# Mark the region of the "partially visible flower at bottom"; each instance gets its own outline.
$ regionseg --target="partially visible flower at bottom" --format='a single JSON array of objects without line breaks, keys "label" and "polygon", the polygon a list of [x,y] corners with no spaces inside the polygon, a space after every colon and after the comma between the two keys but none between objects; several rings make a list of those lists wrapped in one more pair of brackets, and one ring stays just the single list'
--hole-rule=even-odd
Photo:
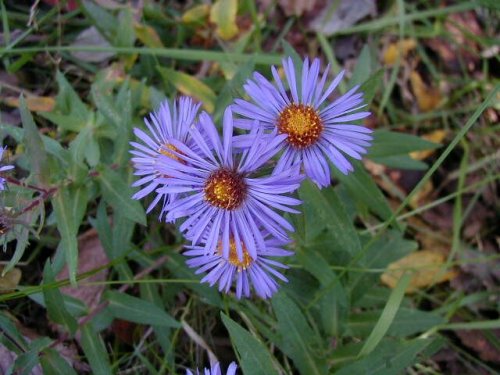
[{"label": "partially visible flower at bottom", "polygon": [[[0,167],[0,173],[3,172],[13,169],[15,167],[12,165],[6,165]],[[5,179],[0,176],[0,191],[1,191],[5,190]],[[3,154],[6,148],[0,147],[0,161],[1,161]]]},{"label": "partially visible flower at bottom", "polygon": [[[280,257],[289,256],[294,253],[281,248],[287,243],[262,231],[266,250],[258,251],[256,258],[252,258],[241,240],[231,235],[229,256],[226,258],[222,256],[221,242],[219,242],[216,252],[207,254],[205,246],[187,246],[188,250],[184,252],[184,256],[191,257],[186,262],[190,268],[198,268],[195,273],[197,274],[208,272],[200,282],[207,282],[211,286],[219,283],[219,291],[229,293],[234,281],[236,285],[235,292],[237,298],[250,297],[250,289],[253,288],[258,296],[265,299],[270,297],[280,288],[275,278],[288,282],[287,278],[274,268],[286,269],[289,267],[268,257]],[[244,257],[240,260],[237,255],[241,251]]]},{"label": "partially visible flower at bottom", "polygon": [[[197,369],[195,374],[190,370],[186,370],[186,375],[222,375],[221,369],[220,368],[220,364],[217,362],[215,365],[211,366],[211,369],[205,368],[203,373],[198,370]],[[231,362],[227,370],[226,375],[235,375],[236,373],[237,368],[238,368],[235,362]]]}]

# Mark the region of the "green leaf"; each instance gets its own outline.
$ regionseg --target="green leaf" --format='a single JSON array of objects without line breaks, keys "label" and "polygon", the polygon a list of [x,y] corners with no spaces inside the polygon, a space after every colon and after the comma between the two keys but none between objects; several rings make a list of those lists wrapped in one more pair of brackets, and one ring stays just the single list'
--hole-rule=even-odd
[{"label": "green leaf", "polygon": [[122,293],[112,291],[108,291],[105,293],[105,297],[109,302],[109,309],[114,316],[121,319],[137,323],[168,327],[179,328],[181,325],[173,318],[162,309],[152,303],[139,298]]},{"label": "green leaf", "polygon": [[[423,332],[443,323],[446,319],[432,312],[423,311],[411,308],[401,308],[396,314],[392,323],[387,331],[387,335],[391,336],[406,337],[421,332]],[[356,337],[367,337],[377,322],[377,318],[381,315],[381,310],[375,311],[365,311],[351,316],[348,323],[349,334]]]},{"label": "green leaf", "polygon": [[62,375],[70,375],[74,374],[76,375],[76,371],[70,366],[66,360],[62,358],[56,350],[52,349],[45,349],[42,353],[40,360],[41,365],[43,370],[45,374]]},{"label": "green leaf", "polygon": [[221,296],[217,289],[210,287],[206,284],[199,283],[200,277],[195,275],[193,271],[186,266],[185,261],[185,257],[180,254],[172,253],[170,261],[167,263],[167,267],[177,279],[184,279],[193,280],[193,282],[184,284],[185,286],[193,291],[203,303],[211,305],[221,309],[224,307]]},{"label": "green leaf", "polygon": [[168,68],[161,67],[157,67],[158,71],[164,80],[165,81],[171,83],[179,91],[183,94],[186,95],[192,96],[202,102],[205,109],[209,112],[213,112],[215,107],[216,95],[212,89],[204,83],[191,75]]},{"label": "green leaf", "polygon": [[94,331],[90,323],[86,323],[81,329],[81,346],[86,357],[94,374],[105,375],[112,375],[110,364],[105,345],[100,334]]},{"label": "green leaf", "polygon": [[[67,331],[73,334],[76,332],[77,326],[77,322],[68,312],[65,307],[63,297],[58,288],[54,287],[43,287],[43,293],[45,302],[50,320],[56,323],[63,325]],[[49,261],[46,261],[44,269],[44,286],[55,282],[55,278]]]},{"label": "green leaf", "polygon": [[[80,223],[76,224],[74,215],[75,213],[74,206],[80,202],[74,202],[68,188],[62,187],[51,200],[55,213],[58,230],[61,236],[61,240],[60,244],[65,254],[69,272],[69,278],[72,284],[76,284],[76,278],[78,263],[78,255],[77,232]],[[81,214],[82,210],[79,208]]]},{"label": "green leaf", "polygon": [[120,47],[133,47],[136,38],[135,33],[134,24],[135,22],[133,18],[131,7],[127,7],[121,11],[118,18],[118,21],[115,35],[114,36],[113,46]]},{"label": "green leaf", "polygon": [[219,123],[218,122],[222,116],[225,109],[229,105],[233,102],[233,98],[241,95],[240,91],[242,88],[244,83],[251,75],[254,70],[255,66],[255,58],[250,58],[246,63],[241,66],[233,77],[229,80],[227,80],[224,86],[217,96],[213,117],[215,123]]},{"label": "green leaf", "polygon": [[[357,300],[361,297],[377,283],[384,269],[391,263],[403,257],[416,249],[419,246],[417,242],[404,239],[402,233],[394,230],[389,230],[374,242],[369,245],[359,263],[362,267],[380,269],[380,273],[370,273],[352,272],[349,276],[349,286],[351,290],[350,296],[353,301]],[[366,241],[370,241],[368,238]]]},{"label": "green leaf", "polygon": [[415,339],[408,342],[392,341],[383,342],[378,348],[365,357],[354,362],[333,373],[336,375],[368,374],[373,375],[399,375],[403,373],[405,369],[412,365],[415,362],[417,354],[425,350],[433,341],[433,339]]},{"label": "green leaf", "polygon": [[363,92],[364,103],[368,105],[371,103],[377,91],[383,82],[384,71],[383,69],[379,69],[366,80],[360,87],[359,92]]},{"label": "green leaf", "polygon": [[17,234],[16,232],[16,246],[15,251],[13,255],[7,264],[2,271],[1,276],[3,277],[5,274],[13,269],[21,259],[29,242],[29,228],[22,226]]},{"label": "green leaf", "polygon": [[303,182],[299,191],[299,195],[305,205],[311,205],[314,209],[318,217],[325,223],[326,227],[330,230],[330,234],[333,240],[339,247],[344,249],[352,255],[356,254],[361,250],[361,246],[358,235],[351,220],[347,214],[341,202],[332,188],[328,188],[320,190],[311,181],[307,180]]},{"label": "green leaf", "polygon": [[407,272],[402,276],[397,285],[393,290],[386,305],[383,310],[377,323],[373,329],[370,335],[365,342],[358,356],[365,356],[374,350],[386,334],[394,319],[403,299],[405,291],[411,279],[411,274]]},{"label": "green leaf", "polygon": [[63,74],[58,70],[55,77],[59,87],[59,91],[56,99],[57,109],[57,113],[68,115],[73,118],[72,122],[81,126],[85,123],[89,115],[89,111],[85,103],[84,104],[75,90],[74,90],[72,85],[68,82]]},{"label": "green leaf", "polygon": [[321,322],[326,333],[332,336],[339,336],[343,330],[349,310],[348,305],[348,298],[345,290],[339,279],[335,273],[329,266],[327,261],[319,254],[300,247],[296,257],[306,270],[320,282],[321,288],[317,291],[323,295],[317,304],[321,318]]},{"label": "green leaf", "polygon": [[24,136],[24,142],[26,146],[26,149],[31,168],[31,175],[42,185],[46,185],[50,176],[49,171],[48,160],[43,142],[37,127],[34,122],[33,118],[26,105],[26,101],[22,95],[20,97],[20,110],[23,127],[25,131]]},{"label": "green leaf", "polygon": [[305,317],[295,303],[283,293],[278,293],[272,300],[272,305],[278,320],[278,332],[281,336],[281,340],[279,344],[280,349],[291,359],[302,374],[306,375],[327,374],[326,360],[318,355],[321,351],[321,340],[311,328],[308,324]]},{"label": "green leaf", "polygon": [[416,160],[407,155],[394,155],[396,156],[378,157],[371,157],[371,159],[378,164],[382,164],[387,166],[391,168],[411,170],[426,170],[428,167],[428,165],[422,161]]},{"label": "green leaf", "polygon": [[[365,205],[368,209],[384,220],[388,220],[392,216],[392,211],[386,199],[371,177],[366,171],[361,163],[357,161],[352,161],[354,168],[354,172],[347,175],[343,174],[335,168],[332,168],[332,172],[336,178],[342,182],[346,188],[346,189],[356,203]],[[393,225],[398,225],[396,221]]]},{"label": "green leaf", "polygon": [[417,136],[384,130],[378,130],[373,133],[374,139],[373,143],[368,152],[367,157],[372,158],[376,158],[407,154],[414,151],[433,149],[440,147],[440,145],[423,139]]},{"label": "green leaf", "polygon": [[35,366],[39,364],[39,352],[45,348],[52,343],[52,340],[47,337],[43,337],[38,339],[31,341],[27,352],[20,354],[15,361],[14,368],[16,370],[15,374],[24,375],[28,375],[32,374],[32,370]]},{"label": "green leaf", "polygon": [[145,225],[147,222],[144,210],[139,202],[130,198],[133,194],[131,187],[128,184],[119,174],[108,167],[105,166],[99,169],[99,174],[97,177],[105,200],[118,212],[122,215],[127,217],[135,222]]},{"label": "green leaf", "polygon": [[245,375],[267,375],[278,374],[277,370],[272,366],[273,361],[269,352],[265,346],[246,330],[223,313],[221,312],[222,320],[230,335],[232,344],[233,343],[237,350],[241,359],[240,365]]},{"label": "green leaf", "polygon": [[372,59],[369,47],[366,44],[361,51],[360,55],[358,56],[356,64],[353,71],[352,76],[349,82],[349,86],[352,87],[357,84],[361,84],[369,79],[371,75],[372,69]]},{"label": "green leaf", "polygon": [[111,36],[117,33],[118,24],[116,21],[116,17],[104,9],[100,6],[89,0],[81,1],[82,9],[86,16],[90,18],[97,29],[111,42]]}]

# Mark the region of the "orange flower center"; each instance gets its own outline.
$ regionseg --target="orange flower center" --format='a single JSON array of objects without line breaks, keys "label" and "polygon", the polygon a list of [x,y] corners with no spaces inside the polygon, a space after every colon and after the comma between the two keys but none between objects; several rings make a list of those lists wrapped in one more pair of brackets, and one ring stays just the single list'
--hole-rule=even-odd
[{"label": "orange flower center", "polygon": [[[229,257],[227,260],[229,263],[238,268],[238,271],[245,270],[255,261],[249,254],[244,244],[242,242],[241,244],[243,252],[243,258],[241,261],[238,257],[235,239],[231,237],[230,242],[230,248]],[[219,245],[218,255],[222,255],[222,247],[220,242]]]},{"label": "orange flower center", "polygon": [[288,135],[287,142],[296,148],[302,149],[310,146],[316,142],[320,136],[324,127],[317,111],[311,106],[300,104],[289,104],[280,114],[277,121],[277,126],[280,133]]},{"label": "orange flower center", "polygon": [[211,174],[207,180],[204,188],[205,200],[215,207],[231,210],[237,209],[242,203],[246,196],[247,186],[242,176],[234,171],[226,169],[219,169]]}]

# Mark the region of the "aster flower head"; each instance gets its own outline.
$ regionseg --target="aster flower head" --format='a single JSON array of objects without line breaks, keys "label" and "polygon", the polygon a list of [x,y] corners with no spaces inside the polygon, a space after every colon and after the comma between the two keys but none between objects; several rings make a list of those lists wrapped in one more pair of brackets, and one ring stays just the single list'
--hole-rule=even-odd
[{"label": "aster flower head", "polygon": [[[298,205],[301,201],[286,195],[298,188],[303,178],[298,172],[297,168],[284,169],[278,173],[262,177],[255,176],[255,172],[279,150],[278,146],[285,136],[277,134],[270,142],[258,126],[252,133],[254,141],[250,147],[242,151],[234,152],[232,144],[233,136],[233,118],[230,106],[224,113],[222,143],[211,117],[205,112],[200,115],[199,124],[207,137],[202,137],[198,128],[191,128],[190,133],[197,151],[173,139],[168,141],[178,149],[174,152],[177,158],[162,157],[159,167],[162,174],[169,176],[168,180],[158,179],[166,184],[159,191],[165,194],[181,193],[183,195],[166,206],[166,221],[173,221],[180,218],[186,218],[179,228],[194,245],[202,243],[206,254],[214,254],[219,241],[222,245],[222,256],[227,259],[230,253],[230,235],[240,239],[253,259],[257,259],[257,251],[265,248],[264,238],[258,229],[261,225],[272,235],[284,241],[289,240],[286,231],[293,231],[293,226],[274,210],[295,213],[299,212],[291,207]],[[240,261],[244,259],[242,248],[237,246],[237,256]]]},{"label": "aster flower head", "polygon": [[[220,366],[219,362],[218,362],[214,365],[209,368],[211,369],[205,368],[203,372],[196,370],[196,373],[194,373],[190,370],[186,370],[186,375],[223,375]],[[227,370],[226,375],[235,375],[238,367],[235,362],[231,362]]]},{"label": "aster flower head", "polygon": [[129,142],[133,148],[130,152],[134,155],[132,159],[135,170],[134,174],[141,177],[132,186],[142,188],[138,192],[133,195],[133,199],[141,199],[153,192],[157,195],[147,209],[148,214],[162,199],[164,205],[175,199],[175,194],[158,193],[157,190],[160,185],[157,179],[160,175],[157,165],[160,157],[178,158],[173,153],[176,149],[169,140],[174,139],[185,144],[191,145],[189,134],[189,129],[194,126],[194,122],[200,108],[200,104],[195,104],[191,98],[183,96],[171,104],[168,100],[163,101],[158,110],[150,115],[150,118],[145,118],[145,123],[148,131],[146,132],[138,128],[134,128],[134,133],[143,143]]},{"label": "aster flower head", "polygon": [[[251,100],[236,99],[232,110],[244,118],[235,120],[235,126],[245,129],[251,129],[254,125],[254,120],[258,120],[261,127],[288,136],[282,143],[283,152],[276,167],[275,174],[294,165],[302,165],[306,175],[321,187],[328,186],[330,182],[330,172],[327,159],[342,173],[347,174],[354,168],[345,155],[360,160],[372,141],[371,130],[351,123],[369,116],[371,112],[357,111],[363,107],[363,94],[358,91],[359,86],[354,87],[332,102],[328,102],[328,98],[338,85],[344,76],[344,71],[340,72],[330,84],[326,84],[329,66],[320,77],[320,59],[314,59],[312,63],[306,58],[302,65],[301,77],[296,77],[296,71],[292,58],[283,60],[284,72],[290,93],[285,90],[285,86],[273,65],[272,72],[275,83],[274,85],[258,72],[254,72],[253,79],[248,80],[244,88]],[[237,138],[236,145],[247,148],[252,140],[247,134]]]},{"label": "aster flower head", "polygon": [[[3,172],[5,172],[14,168],[14,166],[12,165],[3,165],[5,166],[0,166],[0,174]],[[0,191],[6,190],[5,189],[5,179],[0,176]],[[1,147],[0,148],[0,161],[2,160],[3,154],[6,149],[7,148]]]},{"label": "aster flower head", "polygon": [[[259,251],[256,258],[252,258],[241,239],[236,236],[230,235],[230,249],[228,257],[222,257],[222,243],[219,242],[216,253],[207,255],[203,246],[191,246],[183,254],[190,258],[186,263],[191,268],[198,268],[195,274],[207,273],[200,282],[207,282],[211,287],[217,283],[221,292],[229,293],[234,283],[236,296],[239,300],[243,296],[249,298],[251,287],[260,298],[269,298],[277,291],[279,286],[275,279],[279,279],[285,282],[289,281],[276,269],[288,269],[286,265],[270,258],[289,256],[293,253],[282,248],[286,243],[271,236],[263,230],[261,234],[265,242],[265,250]],[[243,259],[238,259],[238,250],[243,253]]]}]

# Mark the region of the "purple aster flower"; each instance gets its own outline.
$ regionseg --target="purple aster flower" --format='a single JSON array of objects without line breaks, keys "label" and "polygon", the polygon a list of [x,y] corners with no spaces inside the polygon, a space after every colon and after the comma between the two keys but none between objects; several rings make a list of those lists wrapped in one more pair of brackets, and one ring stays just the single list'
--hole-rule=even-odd
[{"label": "purple aster flower", "polygon": [[[227,107],[223,119],[223,138],[222,142],[208,113],[201,113],[199,124],[207,136],[203,138],[197,128],[191,128],[191,136],[198,150],[197,152],[185,145],[173,139],[167,140],[178,149],[174,152],[177,158],[161,157],[159,167],[161,173],[171,178],[158,180],[166,185],[159,190],[165,194],[180,193],[184,195],[164,207],[167,211],[166,220],[171,221],[185,217],[185,221],[180,226],[180,230],[195,245],[203,241],[206,255],[214,253],[218,242],[222,242],[222,256],[227,259],[230,252],[230,233],[241,240],[252,258],[257,259],[257,250],[265,248],[264,238],[258,229],[261,225],[272,235],[284,241],[289,240],[286,231],[293,231],[293,226],[274,210],[295,213],[299,212],[291,207],[302,202],[286,195],[299,187],[303,177],[298,172],[298,168],[283,169],[278,173],[257,178],[254,173],[273,156],[279,151],[278,146],[286,136],[277,134],[270,142],[258,126],[252,131],[253,143],[249,148],[234,154],[232,145],[233,121],[231,109]],[[237,247],[238,260],[243,260],[243,252],[241,247]]]},{"label": "purple aster flower", "polygon": [[148,214],[155,207],[162,198],[164,206],[175,198],[175,194],[158,193],[157,189],[160,185],[157,179],[160,175],[157,166],[158,160],[160,156],[164,156],[172,158],[178,158],[172,151],[178,151],[170,142],[170,138],[186,144],[190,145],[189,130],[193,125],[201,104],[194,104],[190,97],[181,97],[170,105],[168,100],[163,101],[158,111],[150,114],[150,119],[144,118],[148,133],[138,128],[134,128],[134,134],[144,143],[129,142],[134,149],[130,151],[134,156],[132,160],[135,170],[134,174],[142,177],[131,186],[135,187],[140,186],[142,189],[133,195],[132,199],[140,199],[155,191],[157,195],[147,209]]},{"label": "purple aster flower", "polygon": [[[218,361],[215,365],[211,366],[211,369],[205,368],[202,374],[199,370],[198,371],[197,369],[195,374],[190,370],[186,370],[186,375],[222,375],[219,362]],[[238,367],[235,362],[231,362],[227,370],[226,375],[235,375]]]},{"label": "purple aster flower", "polygon": [[[276,84],[274,85],[256,71],[251,79],[243,87],[253,102],[237,99],[232,111],[246,118],[235,120],[235,126],[245,129],[250,129],[256,120],[265,129],[288,135],[282,144],[283,152],[276,167],[276,174],[296,164],[302,165],[306,175],[312,179],[321,188],[330,184],[330,172],[327,159],[344,174],[351,172],[354,168],[344,154],[359,160],[370,145],[372,138],[370,129],[349,123],[369,116],[371,112],[357,112],[363,105],[363,94],[358,91],[359,86],[354,87],[331,103],[326,101],[344,76],[344,70],[329,84],[325,86],[329,65],[320,78],[320,61],[316,58],[310,66],[307,57],[303,63],[301,78],[297,77],[292,58],[283,60],[283,67],[291,96],[287,93],[275,67],[272,67],[272,74]],[[248,135],[242,135],[235,140],[235,146],[246,147],[252,142]]]},{"label": "purple aster flower", "polygon": [[[3,165],[5,166],[0,166],[0,173],[13,169],[15,167],[12,165]],[[5,189],[5,179],[0,176],[0,191],[6,190]],[[7,148],[0,147],[0,161],[2,160],[3,154],[6,149]]]},{"label": "purple aster flower", "polygon": [[[252,286],[258,296],[265,299],[270,297],[278,290],[279,284],[275,281],[275,277],[285,282],[289,281],[275,268],[288,269],[285,265],[275,260],[269,259],[269,257],[278,257],[289,256],[293,253],[282,248],[286,243],[277,239],[263,231],[262,236],[265,242],[265,249],[258,252],[256,258],[252,258],[240,238],[230,235],[230,249],[228,257],[224,257],[220,240],[216,252],[212,254],[207,254],[203,246],[190,246],[184,255],[191,258],[185,263],[192,268],[198,268],[196,274],[208,272],[200,282],[207,282],[210,286],[219,283],[219,290],[228,293],[235,282],[236,286],[236,296],[239,300],[243,294],[244,298],[250,296],[250,287]],[[244,254],[242,260],[237,256],[240,251]]]}]

